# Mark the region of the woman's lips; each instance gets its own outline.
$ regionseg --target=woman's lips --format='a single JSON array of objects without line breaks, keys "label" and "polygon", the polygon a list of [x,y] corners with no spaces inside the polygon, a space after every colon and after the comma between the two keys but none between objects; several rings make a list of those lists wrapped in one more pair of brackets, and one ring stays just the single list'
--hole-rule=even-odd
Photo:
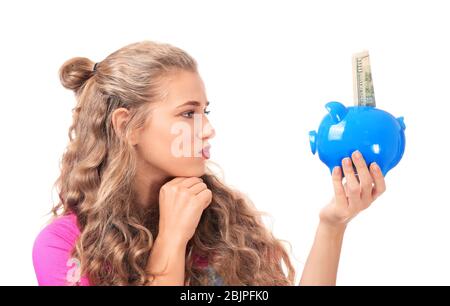
[{"label": "woman's lips", "polygon": [[202,155],[205,159],[209,159],[210,157],[210,146],[208,146],[202,149]]}]

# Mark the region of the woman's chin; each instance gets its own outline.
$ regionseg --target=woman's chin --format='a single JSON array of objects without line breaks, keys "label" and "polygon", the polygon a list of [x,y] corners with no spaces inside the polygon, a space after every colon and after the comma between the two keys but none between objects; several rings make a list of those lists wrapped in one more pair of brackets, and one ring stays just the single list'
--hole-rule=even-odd
[{"label": "woman's chin", "polygon": [[204,163],[201,165],[196,165],[192,167],[187,167],[181,171],[176,171],[174,176],[183,177],[199,177],[203,176],[206,172],[206,166]]}]

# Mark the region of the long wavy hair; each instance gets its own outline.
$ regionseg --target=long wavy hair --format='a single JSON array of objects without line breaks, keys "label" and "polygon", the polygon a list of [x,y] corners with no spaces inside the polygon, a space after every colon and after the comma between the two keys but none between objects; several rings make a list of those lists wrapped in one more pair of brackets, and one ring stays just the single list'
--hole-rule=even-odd
[{"label": "long wavy hair", "polygon": [[[61,172],[53,187],[58,189],[59,201],[52,209],[53,218],[71,213],[76,215],[81,233],[71,254],[81,262],[81,274],[87,277],[92,285],[146,285],[152,276],[146,272],[146,265],[154,240],[158,233],[159,204],[145,209],[138,205],[133,187],[136,171],[136,158],[134,147],[115,133],[111,121],[111,113],[120,106],[130,110],[131,117],[123,131],[128,136],[133,129],[141,127],[150,111],[149,104],[165,97],[164,78],[170,73],[182,70],[197,72],[197,62],[184,51],[172,45],[148,41],[144,41],[125,46],[113,53],[97,64],[94,71],[94,62],[85,57],[75,57],[65,62],[58,73],[63,86],[74,91],[77,104],[72,110],[73,120],[68,132],[69,142],[63,154],[60,166]],[[225,285],[293,285],[295,273],[283,241],[276,239],[263,222],[262,216],[266,214],[258,211],[248,197],[226,185],[208,166],[206,174],[201,177],[212,192],[212,202],[204,211],[194,235],[187,245],[185,275],[185,285],[208,285],[208,272],[196,263],[194,254],[208,258],[209,264],[223,280]]]}]

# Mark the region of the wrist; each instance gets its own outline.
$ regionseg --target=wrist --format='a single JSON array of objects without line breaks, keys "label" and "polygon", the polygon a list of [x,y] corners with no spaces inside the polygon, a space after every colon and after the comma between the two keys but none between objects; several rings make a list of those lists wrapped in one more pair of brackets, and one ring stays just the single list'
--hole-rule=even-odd
[{"label": "wrist", "polygon": [[179,236],[178,236],[164,232],[159,232],[155,240],[154,244],[167,246],[171,249],[174,249],[179,250],[184,248],[185,249],[187,245],[188,241]]},{"label": "wrist", "polygon": [[181,239],[173,239],[168,236],[158,234],[158,235],[154,241],[147,264],[147,270],[150,274],[162,276],[167,275],[173,274],[177,270],[180,264],[184,266],[184,261],[186,250],[187,244],[183,243]]},{"label": "wrist", "polygon": [[342,236],[345,232],[347,225],[346,223],[333,223],[322,220],[320,220],[319,225],[320,226],[318,226],[320,230],[330,234],[342,234]]}]

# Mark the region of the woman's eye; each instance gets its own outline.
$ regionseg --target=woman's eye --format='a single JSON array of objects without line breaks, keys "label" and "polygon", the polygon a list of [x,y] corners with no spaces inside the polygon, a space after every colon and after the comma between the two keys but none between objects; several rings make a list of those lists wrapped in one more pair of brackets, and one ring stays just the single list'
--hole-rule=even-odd
[{"label": "woman's eye", "polygon": [[[188,118],[193,118],[193,114],[195,114],[195,111],[190,111],[182,113],[182,116]],[[205,110],[204,112],[207,116],[210,112],[209,110]]]},{"label": "woman's eye", "polygon": [[190,111],[182,113],[182,116],[189,118],[192,118],[192,115],[196,112],[192,111]]}]

